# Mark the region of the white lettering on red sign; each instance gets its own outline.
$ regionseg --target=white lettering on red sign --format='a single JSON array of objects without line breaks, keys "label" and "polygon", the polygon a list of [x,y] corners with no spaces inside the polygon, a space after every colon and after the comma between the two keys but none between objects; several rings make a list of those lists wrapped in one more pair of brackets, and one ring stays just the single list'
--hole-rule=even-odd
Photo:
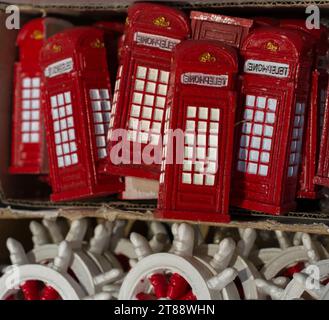
[{"label": "white lettering on red sign", "polygon": [[287,78],[289,75],[289,65],[287,64],[271,62],[265,61],[248,59],[245,63],[244,68],[244,73],[258,74],[275,77],[280,78]]},{"label": "white lettering on red sign", "polygon": [[183,73],[181,76],[181,83],[183,84],[187,84],[203,86],[212,87],[226,87],[228,84],[228,76],[226,75],[214,75],[199,73]]},{"label": "white lettering on red sign", "polygon": [[56,76],[71,72],[73,70],[74,66],[73,59],[71,58],[67,58],[69,59],[62,60],[50,65],[45,69],[44,73],[46,77],[51,78],[56,77]]},{"label": "white lettering on red sign", "polygon": [[157,35],[140,32],[136,32],[134,35],[134,40],[137,44],[155,48],[166,51],[172,51],[176,45],[180,43],[180,40],[172,38]]}]

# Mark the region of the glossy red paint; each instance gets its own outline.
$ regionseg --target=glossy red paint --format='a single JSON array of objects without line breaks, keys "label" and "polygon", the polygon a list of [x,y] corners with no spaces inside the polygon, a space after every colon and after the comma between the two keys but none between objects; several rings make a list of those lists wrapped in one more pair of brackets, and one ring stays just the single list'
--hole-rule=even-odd
[{"label": "glossy red paint", "polygon": [[[166,218],[205,221],[229,221],[229,194],[230,188],[234,125],[237,95],[236,88],[236,77],[238,70],[238,58],[235,49],[217,41],[191,40],[177,46],[174,57],[166,114],[165,138],[157,215]],[[175,130],[180,129],[184,134],[183,145],[177,147],[168,134],[168,129]],[[171,165],[168,161],[171,157],[173,161]]]},{"label": "glossy red paint", "polygon": [[111,117],[111,89],[104,40],[104,32],[96,28],[82,27],[71,29],[50,38],[42,49],[40,59],[43,72],[43,79],[45,86],[45,104],[44,108],[50,169],[50,174],[53,193],[51,197],[53,201],[61,201],[90,198],[121,192],[123,187],[118,178],[104,174],[102,168],[107,158],[106,143],[107,128]]}]

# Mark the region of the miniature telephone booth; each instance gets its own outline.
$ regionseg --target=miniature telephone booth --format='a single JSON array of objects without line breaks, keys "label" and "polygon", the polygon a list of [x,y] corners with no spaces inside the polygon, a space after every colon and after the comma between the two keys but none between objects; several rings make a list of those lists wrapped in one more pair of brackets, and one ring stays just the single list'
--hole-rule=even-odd
[{"label": "miniature telephone booth", "polygon": [[[190,40],[179,45],[176,49],[172,66],[172,78],[169,91],[169,99],[166,110],[166,123],[162,162],[158,208],[158,216],[164,218],[211,221],[229,221],[230,217],[228,213],[233,145],[234,126],[237,94],[236,93],[236,77],[238,70],[238,61],[237,54],[234,48],[215,41],[200,41]],[[172,131],[183,134],[174,140],[170,136]]]},{"label": "miniature telephone booth", "polygon": [[[171,57],[172,51],[177,44],[189,37],[189,23],[185,15],[178,10],[159,5],[142,3],[136,4],[129,8],[123,49],[122,49],[113,101],[113,117],[110,123],[108,148],[110,155],[107,170],[114,174],[159,180],[160,173],[161,153],[164,111],[167,95]],[[117,128],[126,130],[126,134],[120,142],[128,152],[116,153],[110,151],[119,143],[114,134]],[[145,152],[146,148],[151,149],[151,152]]]},{"label": "miniature telephone booth", "polygon": [[281,27],[300,30],[309,35],[309,39],[314,43],[315,54],[312,74],[309,103],[305,136],[305,146],[302,158],[302,168],[299,175],[298,193],[297,194],[298,198],[302,198],[315,199],[319,197],[320,193],[320,188],[314,182],[318,165],[320,142],[323,125],[324,113],[326,101],[328,82],[328,76],[327,69],[329,65],[327,56],[329,47],[328,38],[328,30],[323,26],[319,29],[310,29],[306,28],[304,20],[296,20],[285,20],[281,21]]},{"label": "miniature telephone booth", "polygon": [[298,175],[303,144],[304,123],[307,110],[310,75],[313,58],[312,44],[305,35],[299,31],[272,27],[255,29],[246,39],[241,51],[244,61],[244,67],[242,89],[242,104],[239,108],[236,127],[235,156],[232,181],[231,204],[237,207],[277,215],[295,209],[295,203]]},{"label": "miniature telephone booth", "polygon": [[253,20],[247,19],[207,13],[202,12],[192,11],[190,15],[191,21],[192,39],[199,40],[215,40],[224,42],[224,43],[234,47],[239,48],[242,46],[244,40],[249,33],[254,24]]},{"label": "miniature telephone booth", "polygon": [[41,70],[38,59],[39,53],[47,37],[56,31],[62,30],[71,26],[69,23],[59,19],[49,18],[41,18],[32,20],[23,26],[18,35],[16,43],[19,49],[19,61],[15,64],[14,79],[14,97],[12,135],[11,159],[10,174],[31,174],[40,175],[48,173],[48,166],[46,154],[45,138],[44,129],[41,112]]},{"label": "miniature telephone booth", "polygon": [[105,175],[101,169],[107,157],[106,138],[108,124],[111,119],[111,90],[104,39],[104,32],[96,28],[81,27],[72,29],[56,35],[48,40],[41,52],[40,58],[45,86],[45,119],[47,135],[47,141],[50,165],[50,176],[53,189],[52,201],[60,201],[96,197],[122,191],[122,186],[117,177]]}]

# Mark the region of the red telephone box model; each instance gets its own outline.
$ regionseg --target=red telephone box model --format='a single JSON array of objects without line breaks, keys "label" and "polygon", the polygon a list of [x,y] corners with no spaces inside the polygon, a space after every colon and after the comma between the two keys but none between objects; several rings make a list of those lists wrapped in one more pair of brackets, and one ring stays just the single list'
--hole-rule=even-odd
[{"label": "red telephone box model", "polygon": [[240,48],[244,40],[250,31],[253,25],[253,20],[214,14],[192,11],[190,16],[191,20],[192,38],[198,40],[216,40],[221,41],[236,48]]},{"label": "red telephone box model", "polygon": [[302,159],[302,169],[300,173],[297,197],[302,198],[315,199],[319,197],[319,187],[315,185],[314,180],[318,164],[321,134],[323,126],[323,120],[328,84],[328,75],[327,71],[328,65],[328,59],[327,55],[329,47],[328,42],[328,34],[327,29],[323,26],[319,29],[307,29],[304,20],[281,20],[281,26],[287,28],[299,29],[307,33],[310,37],[310,41],[314,41],[315,53],[312,77],[312,83],[309,102],[305,139],[305,146]]},{"label": "red telephone box model", "polygon": [[[211,221],[229,221],[230,217],[228,213],[233,147],[233,140],[236,100],[235,82],[238,69],[238,59],[235,49],[215,41],[198,41],[190,40],[177,46],[172,67],[172,75],[168,97],[170,97],[166,110],[166,123],[158,207],[158,216],[165,218]],[[182,154],[175,153],[177,141],[173,143],[168,134],[168,129],[174,130],[179,129],[184,132],[181,147],[177,148]],[[173,155],[173,163],[168,163],[169,155]],[[178,161],[179,157],[183,157],[182,161]]]},{"label": "red telephone box model", "polygon": [[45,140],[42,117],[41,116],[41,93],[40,89],[41,85],[41,71],[38,59],[39,53],[49,33],[48,29],[55,29],[59,31],[72,25],[62,20],[51,18],[41,18],[32,20],[23,26],[18,35],[16,43],[19,49],[19,60],[15,65],[13,121],[12,136],[12,151],[10,173],[15,174],[48,174]]},{"label": "red telephone box model", "polygon": [[295,202],[298,174],[303,143],[304,122],[308,100],[310,73],[313,60],[312,52],[312,44],[304,34],[296,30],[269,27],[257,29],[247,37],[241,51],[244,61],[244,67],[242,91],[243,102],[238,113],[238,121],[235,146],[235,161],[233,169],[231,203],[234,206],[276,215],[286,212],[295,208]]},{"label": "red telephone box model", "polygon": [[117,177],[107,176],[99,169],[107,158],[106,142],[107,126],[111,117],[111,92],[106,53],[104,42],[104,32],[96,28],[81,27],[72,29],[50,38],[42,49],[40,57],[45,87],[45,116],[48,150],[50,162],[50,173],[53,190],[52,201],[61,201],[101,196],[122,191],[122,187]]},{"label": "red telephone box model", "polygon": [[[135,159],[138,152],[136,150],[140,149],[139,155],[143,155],[146,146],[160,150],[160,157],[159,162],[161,162],[161,135],[163,131],[163,121],[168,87],[171,56],[174,47],[189,36],[189,23],[186,17],[178,10],[159,5],[142,3],[134,5],[128,9],[128,16],[124,44],[121,54],[121,60],[118,71],[113,103],[113,117],[110,123],[109,140],[109,152],[118,143],[113,135],[114,129],[127,129],[127,136],[123,138],[123,142],[131,148],[129,154],[122,154],[123,162],[111,153],[107,170],[112,173],[124,176],[131,176],[150,179],[159,179],[160,173],[160,164],[154,162],[150,155],[147,159],[141,157],[139,163]],[[150,160],[151,164],[146,164]]]}]

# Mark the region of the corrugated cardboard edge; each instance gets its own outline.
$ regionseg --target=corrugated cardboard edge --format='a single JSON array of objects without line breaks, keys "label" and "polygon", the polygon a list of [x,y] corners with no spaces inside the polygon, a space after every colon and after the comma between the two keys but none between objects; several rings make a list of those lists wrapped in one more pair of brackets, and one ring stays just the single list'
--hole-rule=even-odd
[{"label": "corrugated cardboard edge", "polygon": [[[49,219],[53,219],[61,217],[71,220],[75,220],[88,217],[113,221],[120,219],[125,220],[152,221],[167,222],[171,223],[176,222],[186,222],[179,220],[175,220],[157,219],[154,215],[152,211],[141,212],[135,211],[125,211],[118,209],[103,206],[97,210],[89,209],[78,209],[74,208],[54,210],[37,211],[19,210],[15,210],[8,208],[0,209],[0,219],[41,219],[46,217]],[[278,230],[288,232],[303,232],[311,234],[325,235],[329,235],[329,225],[319,223],[307,224],[286,224],[271,220],[265,220],[263,221],[233,221],[229,223],[207,223],[199,221],[192,221],[191,224],[231,228],[251,228],[259,230]]]}]

